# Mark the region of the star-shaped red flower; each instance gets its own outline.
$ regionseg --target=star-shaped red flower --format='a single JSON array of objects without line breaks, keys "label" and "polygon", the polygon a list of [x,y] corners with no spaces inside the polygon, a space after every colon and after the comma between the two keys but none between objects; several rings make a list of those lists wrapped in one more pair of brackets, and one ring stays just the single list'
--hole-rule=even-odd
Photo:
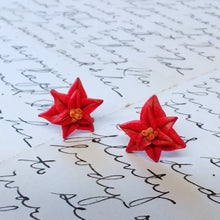
[{"label": "star-shaped red flower", "polygon": [[160,105],[157,97],[154,94],[144,105],[141,111],[140,120],[131,121],[123,124],[119,125],[122,130],[131,138],[126,149],[127,152],[138,151],[145,151],[152,160],[158,162],[162,151],[172,151],[178,149],[185,148],[185,143],[179,136],[172,127],[178,117],[167,117]]},{"label": "star-shaped red flower", "polygon": [[81,130],[85,130],[94,131],[93,123],[94,119],[89,114],[94,111],[101,103],[102,105],[103,100],[87,98],[87,95],[85,91],[79,78],[78,77],[69,90],[67,94],[63,94],[58,92],[54,90],[51,90],[51,94],[54,99],[54,105],[50,109],[43,113],[39,114],[39,117],[42,117],[54,124],[60,125],[62,126],[63,136],[64,139],[68,137],[71,133],[77,129]]}]

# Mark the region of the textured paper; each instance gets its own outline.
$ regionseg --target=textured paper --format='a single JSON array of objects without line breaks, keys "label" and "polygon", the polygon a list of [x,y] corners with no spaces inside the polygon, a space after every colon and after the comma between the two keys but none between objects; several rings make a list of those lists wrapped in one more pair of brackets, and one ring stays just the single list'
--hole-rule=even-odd
[{"label": "textured paper", "polygon": [[[220,73],[219,66],[220,60],[219,1],[130,1],[123,0],[67,1],[52,0],[48,1],[33,0],[27,1],[0,1],[0,123],[1,134],[0,143],[0,219],[110,219],[138,220],[159,219],[220,219],[220,189],[219,185],[220,173]],[[141,107],[153,94],[157,95],[161,105],[167,116],[178,116],[174,128],[187,145],[185,149],[171,152],[162,152],[159,163],[152,162],[144,152],[125,153],[125,149],[129,139],[117,125],[139,118]],[[103,104],[93,112],[95,132],[91,133],[86,131],[75,131],[67,140],[63,140],[60,126],[52,125],[37,115],[53,106],[53,100],[50,94],[51,89],[66,93],[77,77],[80,78],[89,97],[103,99]]]}]

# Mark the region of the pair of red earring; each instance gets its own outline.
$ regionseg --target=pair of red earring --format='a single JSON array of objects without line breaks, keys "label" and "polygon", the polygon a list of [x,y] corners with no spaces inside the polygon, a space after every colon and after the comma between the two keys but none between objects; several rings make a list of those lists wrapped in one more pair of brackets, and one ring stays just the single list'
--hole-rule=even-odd
[{"label": "pair of red earring", "polygon": [[[162,151],[171,151],[183,148],[186,146],[184,142],[175,131],[172,127],[178,117],[167,117],[160,105],[157,97],[154,95],[143,105],[140,116],[140,120],[135,120],[119,125],[122,130],[131,138],[126,149],[127,152],[138,151],[145,151],[151,159],[157,162],[159,159]],[[51,89],[51,94],[54,99],[54,104],[50,109],[43,113],[39,114],[39,116],[44,118],[54,124],[61,125],[64,139],[68,137],[71,133],[77,129],[80,130],[85,130],[94,131],[94,127],[93,124],[94,120],[90,115],[98,106],[102,104],[103,100],[88,98],[86,93],[79,78],[78,77],[69,90],[67,94],[63,94]]]}]

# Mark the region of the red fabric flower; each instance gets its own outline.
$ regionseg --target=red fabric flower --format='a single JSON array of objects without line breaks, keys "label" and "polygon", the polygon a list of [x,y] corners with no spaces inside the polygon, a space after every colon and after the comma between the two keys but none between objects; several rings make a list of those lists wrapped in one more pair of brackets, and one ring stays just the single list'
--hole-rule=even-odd
[{"label": "red fabric flower", "polygon": [[62,126],[63,136],[64,139],[68,137],[71,133],[77,129],[81,130],[85,130],[94,131],[93,123],[94,119],[89,114],[94,111],[101,103],[102,105],[103,100],[87,98],[87,95],[85,91],[79,78],[78,77],[70,89],[69,88],[68,94],[63,94],[58,92],[54,90],[51,90],[51,94],[54,99],[54,105],[50,109],[43,113],[39,114],[39,117],[42,117],[54,124],[60,125]]},{"label": "red fabric flower", "polygon": [[123,124],[119,125],[122,130],[130,137],[130,141],[126,149],[127,152],[138,151],[145,151],[152,160],[158,162],[162,151],[172,151],[178,149],[185,148],[185,143],[179,136],[172,127],[178,117],[167,117],[162,109],[156,96],[154,94],[144,105],[141,111],[140,120],[131,121]]}]

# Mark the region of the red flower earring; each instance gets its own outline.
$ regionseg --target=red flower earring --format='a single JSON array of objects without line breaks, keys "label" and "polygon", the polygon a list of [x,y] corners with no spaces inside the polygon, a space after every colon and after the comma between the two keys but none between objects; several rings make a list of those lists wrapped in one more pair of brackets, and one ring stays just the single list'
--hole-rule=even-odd
[{"label": "red flower earring", "polygon": [[131,138],[126,149],[127,152],[138,151],[145,151],[152,160],[158,162],[162,151],[171,151],[187,147],[184,142],[175,131],[172,127],[178,117],[167,117],[160,105],[156,95],[153,95],[144,105],[141,111],[140,120],[131,121],[123,124],[119,125],[122,130]]},{"label": "red flower earring", "polygon": [[78,77],[69,90],[67,94],[63,94],[58,92],[54,90],[51,90],[51,94],[54,99],[54,105],[50,109],[43,113],[39,114],[39,117],[42,117],[54,124],[61,125],[64,139],[68,137],[71,133],[77,129],[81,130],[85,130],[94,131],[94,127],[93,125],[94,119],[89,114],[94,111],[98,106],[102,104],[103,100],[87,98],[87,95],[85,91],[79,78]]}]

